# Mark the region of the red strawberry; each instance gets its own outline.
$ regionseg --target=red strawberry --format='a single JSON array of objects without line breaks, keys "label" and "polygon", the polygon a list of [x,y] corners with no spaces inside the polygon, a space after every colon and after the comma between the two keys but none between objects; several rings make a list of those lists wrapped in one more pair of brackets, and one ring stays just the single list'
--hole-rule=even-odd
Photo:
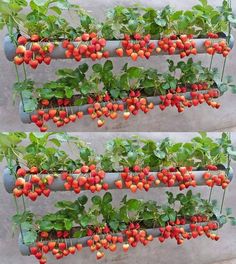
[{"label": "red strawberry", "polygon": [[44,192],[43,193],[45,197],[49,197],[49,196],[51,192],[51,190],[50,189],[46,189],[42,191]]},{"label": "red strawberry", "polygon": [[30,247],[30,252],[32,255],[36,255],[37,251],[38,253],[38,248],[36,247]]},{"label": "red strawberry", "polygon": [[34,166],[32,168],[31,166],[30,173],[33,174],[37,174],[38,172],[38,168]]},{"label": "red strawberry", "polygon": [[24,59],[22,57],[16,56],[14,58],[14,63],[17,65],[21,65],[24,61]]},{"label": "red strawberry", "polygon": [[81,243],[80,245],[79,243],[74,246],[76,247],[78,251],[81,251],[83,247]]},{"label": "red strawberry", "polygon": [[35,201],[37,199],[38,195],[36,192],[30,192],[28,195],[29,198],[33,201]]},{"label": "red strawberry", "polygon": [[25,182],[25,179],[21,177],[19,178],[17,178],[15,182],[15,186],[17,187],[22,186],[24,186]]},{"label": "red strawberry", "polygon": [[77,115],[73,114],[69,116],[69,118],[71,122],[75,122],[76,120],[76,116]]},{"label": "red strawberry", "polygon": [[35,34],[31,36],[31,41],[34,42],[38,42],[40,39],[41,38],[37,35]]},{"label": "red strawberry", "polygon": [[48,57],[44,57],[43,60],[45,64],[49,65],[51,62],[51,57],[47,56]]},{"label": "red strawberry", "polygon": [[48,129],[49,128],[45,126],[41,126],[43,127],[40,127],[40,131],[43,133],[47,131]]},{"label": "red strawberry", "polygon": [[26,37],[22,36],[20,36],[17,41],[19,45],[24,45],[28,42],[27,41]]},{"label": "red strawberry", "polygon": [[19,168],[17,171],[17,176],[22,177],[24,177],[26,174],[26,170],[22,168]]},{"label": "red strawberry", "polygon": [[13,191],[13,195],[18,198],[19,197],[23,194],[23,191],[16,188],[14,188]]},{"label": "red strawberry", "polygon": [[49,112],[48,112],[51,119],[54,117],[55,117],[56,113],[57,115],[57,110],[53,109],[50,109]]},{"label": "red strawberry", "polygon": [[36,69],[38,66],[39,62],[35,59],[31,59],[29,62],[29,65],[32,67],[30,68]]},{"label": "red strawberry", "polygon": [[123,188],[123,184],[122,180],[117,180],[115,183],[115,184],[118,189],[122,189]]},{"label": "red strawberry", "polygon": [[116,53],[119,57],[123,57],[124,53],[123,49],[122,48],[118,48],[117,50],[116,48]]},{"label": "red strawberry", "polygon": [[58,244],[58,248],[62,251],[66,249],[66,243],[62,242]]},{"label": "red strawberry", "polygon": [[76,250],[76,247],[72,246],[68,248],[68,249],[70,253],[71,254],[75,254]]}]

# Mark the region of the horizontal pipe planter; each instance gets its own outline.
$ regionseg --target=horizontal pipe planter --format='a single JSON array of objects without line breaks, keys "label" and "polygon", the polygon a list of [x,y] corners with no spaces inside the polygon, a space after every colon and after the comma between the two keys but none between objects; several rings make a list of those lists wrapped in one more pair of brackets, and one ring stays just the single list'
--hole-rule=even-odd
[{"label": "horizontal pipe planter", "polygon": [[[14,61],[13,60],[16,54],[15,51],[16,51],[16,47],[14,43],[12,43],[11,39],[7,34],[4,39],[4,50],[6,58],[10,61]],[[118,57],[116,53],[116,49],[120,47],[121,40],[107,40],[107,43],[105,49],[110,52],[110,57]],[[65,56],[65,51],[66,51],[62,46],[62,42],[58,41],[58,45],[50,56],[53,59],[67,59]],[[204,44],[207,38],[197,38],[193,40],[195,40],[197,49],[199,54],[202,54],[207,53]],[[232,49],[234,45],[234,38],[231,34],[229,47]],[[221,33],[219,34],[220,38],[217,41],[226,39],[226,35],[225,33]],[[159,40],[151,40],[150,43],[155,43],[156,45]],[[166,55],[165,51],[158,54],[161,55]],[[42,45],[49,43],[47,42],[41,42]],[[76,42],[71,42],[76,45],[78,43]],[[177,52],[176,50],[175,54],[179,54],[178,50]]]},{"label": "horizontal pipe planter", "polygon": [[[65,242],[69,245],[75,246],[78,243],[83,245],[83,247],[88,247],[87,244],[87,240],[89,240],[91,238],[87,236],[88,237],[78,238],[80,239],[75,238],[69,239],[64,239]],[[28,246],[24,244],[21,234],[19,235],[18,244],[20,252],[23,256],[30,256],[30,247],[32,246]],[[159,230],[159,228],[154,228],[152,229],[146,229],[148,235],[152,235],[154,238],[158,238],[161,234]],[[186,224],[179,227],[183,227],[188,233],[190,230],[189,224]],[[198,225],[205,226],[210,222],[209,220],[209,222],[206,222],[198,223]],[[218,223],[217,224],[220,229],[222,226],[218,221],[214,220],[210,221],[212,222]],[[117,234],[112,234],[115,235],[120,236],[123,234],[121,233],[115,233]],[[123,235],[123,239],[125,236],[126,235]]]},{"label": "horizontal pipe planter", "polygon": [[[15,176],[13,175],[12,174],[8,168],[5,168],[3,174],[3,179],[5,188],[8,193],[12,193],[15,185]],[[121,179],[120,173],[119,172],[113,173],[107,172],[104,179],[104,182],[108,184],[110,190],[113,189],[117,189],[116,184],[115,186],[115,181]],[[67,191],[64,187],[65,180],[64,182],[60,177],[60,173],[58,173],[58,175],[57,179],[55,176],[54,182],[50,185],[48,185],[48,188],[52,191],[56,191],[54,192],[61,191]],[[204,180],[202,176],[207,171],[201,170],[197,171],[193,171],[193,173],[198,186],[202,186],[206,185]],[[231,182],[233,178],[233,170],[231,167],[228,177]],[[163,183],[159,183],[161,184],[155,187],[155,188],[162,187],[166,187]],[[78,177],[78,174],[71,174],[70,176],[74,177],[72,178]],[[215,171],[216,173],[222,171],[226,171],[226,169],[222,167],[222,170]],[[157,175],[158,172],[150,172],[150,174]],[[178,186],[176,182],[175,186]],[[81,190],[84,191],[86,190]]]},{"label": "horizontal pipe planter", "polygon": [[[28,124],[32,123],[31,116],[38,113],[36,109],[34,112],[26,112],[24,111],[23,102],[21,101],[19,105],[19,113],[21,121],[25,124]],[[88,115],[88,108],[91,107],[91,104],[85,104],[87,105],[78,106],[60,107],[60,110],[65,109],[63,110],[67,110],[70,114],[74,114],[78,112],[83,112],[84,115]],[[156,106],[160,104],[161,102],[159,96],[153,96],[151,97],[147,97],[147,101],[150,103],[151,102]],[[191,97],[190,92],[188,92],[179,95],[184,95],[186,99],[191,99]],[[213,89],[217,89],[221,97],[222,94],[220,90],[218,88],[216,84],[215,84],[210,88]],[[126,103],[120,100],[116,103],[126,105]],[[200,93],[204,94],[208,92],[208,90],[199,91],[199,93]],[[46,111],[49,109],[43,109]],[[57,107],[54,108],[57,109]]]}]

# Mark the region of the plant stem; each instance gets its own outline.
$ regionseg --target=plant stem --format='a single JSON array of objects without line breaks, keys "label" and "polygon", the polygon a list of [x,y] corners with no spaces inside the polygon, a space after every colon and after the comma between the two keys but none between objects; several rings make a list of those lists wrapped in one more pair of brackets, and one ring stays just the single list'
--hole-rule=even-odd
[{"label": "plant stem", "polygon": [[25,64],[23,63],[24,79],[26,80],[27,79],[26,68],[25,69]]},{"label": "plant stem", "polygon": [[213,187],[211,187],[208,201],[210,202],[211,200],[212,195]]},{"label": "plant stem", "polygon": [[20,82],[19,74],[18,69],[16,64],[13,65],[15,65],[15,69],[17,78],[17,82]]},{"label": "plant stem", "polygon": [[23,204],[24,212],[26,212],[26,205],[25,200],[23,195],[22,198]]},{"label": "plant stem", "polygon": [[[19,214],[19,209],[16,198],[17,197],[13,196],[14,197],[14,201],[16,209],[17,214]],[[22,238],[23,244],[24,242],[24,238],[22,228],[20,223],[19,225],[20,233]]]},{"label": "plant stem", "polygon": [[212,55],[211,58],[209,69],[210,71],[212,68],[212,67],[214,55]]},{"label": "plant stem", "polygon": [[227,59],[227,56],[224,60],[223,68],[221,77],[221,81],[223,81],[225,71]]},{"label": "plant stem", "polygon": [[221,205],[220,214],[222,214],[223,210],[224,203],[225,199],[226,189],[224,189],[224,191]]}]

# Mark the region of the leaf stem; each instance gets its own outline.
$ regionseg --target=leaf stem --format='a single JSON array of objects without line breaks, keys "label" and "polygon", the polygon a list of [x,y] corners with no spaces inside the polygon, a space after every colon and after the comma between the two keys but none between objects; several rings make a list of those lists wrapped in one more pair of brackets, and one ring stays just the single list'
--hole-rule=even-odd
[{"label": "leaf stem", "polygon": [[211,187],[208,201],[210,202],[211,200],[213,189],[213,187]]},{"label": "leaf stem", "polygon": [[221,82],[223,81],[225,71],[227,59],[227,56],[224,60],[223,69],[222,68]]},{"label": "leaf stem", "polygon": [[224,191],[221,205],[220,214],[222,214],[223,210],[224,203],[225,199],[226,189],[224,189]]},{"label": "leaf stem", "polygon": [[212,68],[214,55],[212,55],[211,58],[209,69],[210,71]]}]

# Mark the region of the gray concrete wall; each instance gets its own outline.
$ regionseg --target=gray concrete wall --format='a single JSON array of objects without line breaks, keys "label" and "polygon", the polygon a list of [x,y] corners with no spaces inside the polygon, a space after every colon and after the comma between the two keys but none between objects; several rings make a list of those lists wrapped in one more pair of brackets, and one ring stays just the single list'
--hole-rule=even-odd
[{"label": "gray concrete wall", "polygon": [[[85,117],[82,121],[76,123],[65,127],[59,130],[75,131],[129,131],[194,131],[205,130],[209,131],[222,130],[227,130],[236,126],[236,117],[235,119],[236,106],[235,102],[236,96],[228,93],[218,100],[222,105],[220,110],[211,109],[206,105],[202,105],[196,108],[191,109],[179,115],[175,109],[168,109],[163,113],[157,108],[146,116],[140,113],[137,117],[133,117],[126,121],[121,118],[115,121],[109,120],[106,126],[100,129],[97,128],[96,122],[92,121],[89,117]],[[12,103],[12,86],[15,80],[14,65],[10,63],[5,59],[1,40],[0,44],[0,82],[1,86],[0,107],[0,124],[1,130],[9,131],[17,129],[27,131],[33,131],[36,129],[34,125],[26,125],[21,123],[18,114],[18,101],[14,106]],[[165,5],[170,4],[175,7],[181,9],[186,9],[199,2],[197,0],[181,1],[173,0],[159,1],[151,0],[147,1],[143,0],[138,1],[132,0],[133,1],[118,0],[114,1],[104,0],[91,1],[74,0],[74,2],[89,10],[99,19],[103,19],[105,11],[109,8],[118,4],[125,5],[131,5],[137,3],[157,8],[161,8]],[[76,67],[77,63],[74,61],[53,61],[50,67],[41,67],[36,71],[28,70],[29,77],[41,81],[46,81],[51,80],[54,76],[55,70],[61,67]],[[166,71],[166,63],[163,63],[168,57],[153,57],[148,61],[140,59],[136,65],[148,67],[155,67],[162,71]],[[230,56],[226,71],[227,74],[235,75],[236,67],[236,63],[235,59],[236,53],[236,47]],[[203,55],[198,55],[194,60],[202,60],[206,66],[211,62],[209,56]],[[113,59],[117,71],[122,67],[127,60],[125,59]],[[214,59],[215,65],[221,68],[223,60],[220,56]],[[219,0],[210,0],[209,4],[218,5],[223,1]],[[231,1],[235,10],[236,10],[236,1]],[[0,32],[1,39],[2,39],[6,31]],[[51,124],[51,130],[56,130],[53,124]],[[75,16],[72,21],[75,21]]]},{"label": "gray concrete wall", "polygon": [[[162,245],[156,240],[146,247],[140,246],[124,254],[120,247],[116,253],[107,253],[106,258],[100,261],[100,263],[139,264],[145,263],[149,264],[154,263],[166,264],[173,263],[177,264],[182,263],[200,264],[221,263],[222,260],[224,264],[228,263],[235,264],[236,254],[236,227],[227,225],[218,232],[221,238],[218,242],[211,241],[204,237],[192,241],[188,241],[182,246],[177,246],[174,241],[168,241]],[[0,201],[1,199],[0,211],[0,264],[25,264],[38,263],[31,257],[22,257],[18,251],[17,244],[17,234],[12,238],[11,217],[14,213],[14,204],[10,195],[4,190],[1,176],[0,181]],[[76,196],[72,192],[64,193],[53,193],[48,199],[40,198],[34,203],[28,203],[29,208],[33,211],[40,214],[44,214],[52,209],[54,203],[60,199],[74,200]],[[127,137],[132,136],[132,133],[103,133],[90,134],[82,133],[75,133],[73,134],[88,142],[100,153],[102,153],[106,142],[116,136]],[[112,191],[114,199],[116,205],[126,193],[130,197],[138,197],[146,200],[151,199],[163,204],[166,188],[151,189],[148,193],[144,192],[139,192],[136,194],[132,194],[128,191]],[[69,257],[57,262],[50,258],[49,264],[55,263],[62,264],[70,263],[71,264],[79,263],[84,264],[91,264],[95,262],[95,254],[91,254],[88,248],[82,251],[79,255]],[[158,140],[162,139],[168,136],[175,141],[186,141],[195,136],[197,133],[135,133],[143,137]],[[236,215],[236,194],[235,190],[236,186],[236,180],[234,179],[228,190],[225,203],[227,207],[232,207]],[[200,187],[193,190],[196,192],[201,192],[203,197],[207,198],[209,194],[209,188],[204,187]],[[213,199],[222,199],[223,192],[219,189],[214,189],[213,194]],[[236,144],[236,132],[232,137],[234,144]],[[211,136],[216,137],[220,135],[212,132]],[[0,164],[0,170],[3,170],[5,164]],[[236,165],[234,162],[233,167],[236,172]]]}]

